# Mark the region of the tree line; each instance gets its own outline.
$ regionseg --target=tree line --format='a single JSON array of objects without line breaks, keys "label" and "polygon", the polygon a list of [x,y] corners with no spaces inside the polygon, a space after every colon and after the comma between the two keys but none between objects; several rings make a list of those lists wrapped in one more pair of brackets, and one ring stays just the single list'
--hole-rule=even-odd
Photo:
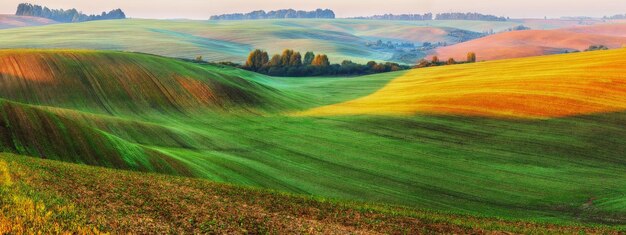
[{"label": "tree line", "polygon": [[270,19],[300,18],[316,18],[333,19],[335,18],[335,14],[332,10],[328,9],[318,9],[314,11],[305,11],[290,9],[283,9],[279,10],[266,12],[262,10],[255,11],[247,13],[243,13],[227,14],[211,16],[209,20],[247,20]]},{"label": "tree line", "polygon": [[413,68],[418,68],[433,67],[437,66],[450,65],[468,63],[473,63],[477,62],[477,60],[476,53],[472,52],[468,52],[470,53],[467,53],[466,61],[457,61],[453,58],[449,58],[449,59],[444,61],[440,60],[438,56],[433,56],[431,60],[429,61],[425,59],[420,60],[416,66]]},{"label": "tree line", "polygon": [[[345,60],[340,64],[331,64],[327,55],[323,54],[316,54],[313,52],[306,52],[303,56],[300,52],[289,49],[284,50],[281,54],[275,54],[270,58],[268,52],[258,49],[254,49],[249,55],[244,65],[238,67],[248,70],[272,76],[301,77],[316,76],[363,75],[409,69],[409,66],[389,62],[383,63],[378,63],[372,60],[366,64],[361,64],[355,63],[349,60]],[[227,65],[233,65],[231,62]]]},{"label": "tree line", "polygon": [[99,20],[120,19],[125,19],[126,17],[125,13],[120,9],[116,9],[108,12],[103,12],[99,15],[87,15],[82,13],[75,9],[64,10],[62,9],[50,9],[47,7],[25,3],[23,3],[18,5],[16,15],[21,16],[29,16],[40,17],[50,19],[59,22],[71,23],[72,22],[79,22]]},{"label": "tree line", "polygon": [[477,13],[470,13],[472,12],[464,13],[460,13],[456,12],[458,13],[441,13],[436,15],[435,19],[438,20],[466,20],[487,21],[506,21],[509,19],[505,17],[500,17],[493,15],[489,15]]},{"label": "tree line", "polygon": [[603,19],[608,20],[606,19],[611,20],[626,19],[626,14],[616,14],[618,15],[608,16],[604,16]]},{"label": "tree line", "polygon": [[397,15],[391,14],[378,15],[362,17],[355,17],[351,19],[358,19],[381,20],[392,20],[415,21],[441,20],[465,20],[488,21],[507,21],[509,18],[494,16],[496,15],[488,15],[477,13],[441,13],[437,14],[433,17],[433,13],[427,13],[423,14],[401,14]]},{"label": "tree line", "polygon": [[412,21],[421,21],[432,20],[433,18],[433,14],[431,13],[428,13],[424,14],[402,14],[398,15],[390,14],[378,15],[362,17],[355,17],[351,19],[358,19],[379,20],[391,20]]}]

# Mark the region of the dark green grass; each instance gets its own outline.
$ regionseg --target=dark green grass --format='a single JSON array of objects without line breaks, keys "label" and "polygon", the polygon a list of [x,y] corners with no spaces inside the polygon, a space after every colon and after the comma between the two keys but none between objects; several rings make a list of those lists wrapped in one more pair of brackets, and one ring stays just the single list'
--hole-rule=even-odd
[{"label": "dark green grass", "polygon": [[[324,118],[294,117],[285,114],[312,107],[353,99],[374,92],[402,72],[355,78],[273,78],[235,69],[204,65],[194,65],[162,58],[156,59],[147,56],[131,58],[158,61],[164,72],[171,65],[176,72],[181,67],[226,79],[244,79],[251,84],[245,88],[278,105],[248,105],[243,109],[208,106],[197,112],[167,112],[144,105],[135,109],[120,108],[114,115],[94,111],[89,107],[62,104],[56,107],[54,102],[38,102],[24,98],[19,101],[29,104],[9,103],[19,111],[7,111],[4,115],[11,116],[18,112],[35,113],[46,118],[26,118],[13,120],[4,125],[4,133],[17,133],[18,138],[30,138],[23,149],[16,148],[15,136],[10,138],[1,146],[5,151],[72,162],[172,174],[180,174],[224,182],[318,196],[381,203],[388,203],[465,214],[568,224],[581,223],[626,224],[626,160],[624,156],[626,140],[626,113],[614,113],[546,120],[525,120],[440,116],[387,117],[379,116],[331,117]],[[153,167],[145,162],[133,166],[135,147],[176,165],[170,168]],[[79,134],[65,134],[69,142],[53,143],[46,133],[62,133],[67,128],[80,130]],[[92,155],[99,161],[89,162],[82,160],[93,148],[99,151],[110,149],[116,154]],[[71,152],[74,143],[99,143]],[[48,120],[61,120],[62,125],[41,125]],[[37,151],[37,143],[48,143],[43,152]],[[108,86],[107,94],[119,92],[115,86]],[[121,164],[101,164],[121,158]],[[53,88],[41,86],[38,92],[48,92]],[[208,77],[209,81],[223,81]],[[14,125],[23,121],[25,126]]]},{"label": "dark green grass", "polygon": [[[616,203],[626,193],[623,154],[625,114],[608,114],[596,116],[544,121],[523,121],[452,117],[421,116],[406,118],[368,117],[324,118],[252,117],[226,118],[213,117],[189,125],[210,127],[203,131],[195,129],[195,133],[211,138],[214,145],[197,149],[150,146],[193,166],[201,176],[215,180],[310,194],[379,202],[386,202],[466,213],[552,221],[578,221],[612,223],[624,223],[623,205]],[[192,127],[177,127],[191,131]],[[596,201],[587,205],[593,197]],[[607,205],[603,201],[614,202]]]}]

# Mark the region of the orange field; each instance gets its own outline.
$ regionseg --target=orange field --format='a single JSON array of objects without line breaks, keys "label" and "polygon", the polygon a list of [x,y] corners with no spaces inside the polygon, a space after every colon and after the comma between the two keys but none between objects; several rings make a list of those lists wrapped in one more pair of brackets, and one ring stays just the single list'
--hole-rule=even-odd
[{"label": "orange field", "polygon": [[590,26],[576,27],[567,29],[568,31],[582,33],[600,35],[617,36],[622,37],[626,37],[626,24],[622,22],[623,23],[615,24],[601,24]]},{"label": "orange field", "polygon": [[608,51],[590,52],[478,63],[413,70],[393,80],[383,88],[371,95],[347,102],[313,109],[299,114],[316,116],[333,115],[383,114],[398,115],[409,115],[419,113],[528,118],[546,118],[619,111],[626,110],[626,49]]},{"label": "orange field", "polygon": [[619,48],[626,44],[626,33],[619,32],[626,32],[626,24],[616,24],[614,25],[598,25],[572,28],[560,30],[535,30],[517,31],[498,34],[458,44],[452,46],[439,48],[434,51],[431,56],[436,54],[441,59],[454,58],[458,60],[464,61],[468,52],[476,52],[478,61],[515,58],[554,54],[577,50],[582,51],[593,45],[604,45],[610,48]]}]

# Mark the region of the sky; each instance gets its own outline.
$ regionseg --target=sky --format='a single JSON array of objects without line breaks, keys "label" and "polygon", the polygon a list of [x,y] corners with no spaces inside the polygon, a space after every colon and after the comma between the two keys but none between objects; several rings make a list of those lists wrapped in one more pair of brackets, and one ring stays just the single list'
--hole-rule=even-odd
[{"label": "sky", "polygon": [[338,17],[364,16],[389,13],[398,14],[402,13],[475,12],[515,18],[557,18],[563,16],[589,16],[598,17],[626,13],[626,0],[0,0],[0,14],[14,14],[17,5],[22,2],[44,5],[50,8],[75,8],[89,14],[98,13],[116,8],[122,8],[128,16],[134,18],[148,18],[171,19],[176,18],[199,19],[206,19],[217,14],[247,12],[254,10],[271,10],[289,8],[300,10],[313,10],[317,8],[328,8],[334,10]]}]

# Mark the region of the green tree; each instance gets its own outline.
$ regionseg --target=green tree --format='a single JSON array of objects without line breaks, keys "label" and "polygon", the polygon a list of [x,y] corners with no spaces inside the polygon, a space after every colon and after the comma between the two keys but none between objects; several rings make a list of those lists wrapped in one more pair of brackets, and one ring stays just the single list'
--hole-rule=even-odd
[{"label": "green tree", "polygon": [[261,51],[258,49],[251,51],[248,56],[246,62],[244,66],[247,68],[249,68],[254,69],[255,59],[257,57],[257,53],[258,53]]},{"label": "green tree", "polygon": [[584,51],[591,51],[604,50],[608,50],[609,48],[603,45],[593,45],[591,46],[587,49]]},{"label": "green tree", "polygon": [[285,49],[282,53],[281,58],[281,65],[284,66],[289,66],[291,59],[291,58],[294,53],[294,51],[289,49]]},{"label": "green tree", "polygon": [[271,67],[276,67],[281,66],[281,56],[277,54],[275,54],[268,63],[268,66]]},{"label": "green tree", "polygon": [[291,66],[301,66],[302,64],[302,58],[300,53],[298,52],[296,52],[291,56],[289,64]]},{"label": "green tree", "polygon": [[414,68],[422,68],[429,67],[431,66],[431,62],[429,62],[429,61],[425,59],[420,59],[422,60],[419,60],[417,64]]},{"label": "green tree", "polygon": [[269,60],[269,56],[267,52],[265,51],[263,51],[261,55],[261,59],[259,63],[259,67],[262,67],[266,65],[267,63],[268,65]]},{"label": "green tree", "polygon": [[374,71],[378,73],[386,72],[386,68],[385,64],[381,64],[383,63],[379,64],[376,64],[373,68]]},{"label": "green tree", "polygon": [[312,62],[313,67],[314,66],[325,67],[330,65],[330,64],[329,60],[327,56],[323,54],[320,54],[319,56],[318,54]]},{"label": "green tree", "polygon": [[249,55],[244,66],[251,69],[255,71],[261,68],[268,63],[269,58],[267,52],[263,51],[259,49],[254,49]]},{"label": "green tree", "polygon": [[311,64],[315,57],[315,54],[314,53],[309,51],[310,52],[306,52],[304,57],[303,64],[306,65],[311,65]]},{"label": "green tree", "polygon": [[432,61],[433,64],[436,64],[440,62],[438,56],[433,56],[431,61]]}]

